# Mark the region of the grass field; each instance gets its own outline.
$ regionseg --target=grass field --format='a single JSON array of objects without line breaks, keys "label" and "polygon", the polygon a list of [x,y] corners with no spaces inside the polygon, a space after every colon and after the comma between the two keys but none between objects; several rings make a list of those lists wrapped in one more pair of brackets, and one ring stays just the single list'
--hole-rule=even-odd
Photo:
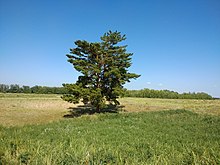
[{"label": "grass field", "polygon": [[178,100],[156,99],[124,98],[120,99],[121,103],[125,106],[122,113],[113,113],[86,115],[76,118],[64,118],[63,116],[69,113],[69,107],[74,105],[66,103],[60,99],[60,96],[54,95],[6,94],[0,94],[0,164],[64,164],[126,164],[130,165],[143,164],[220,164],[220,105],[219,100]]},{"label": "grass field", "polygon": [[166,110],[170,110],[183,109],[190,110],[190,111],[202,114],[220,115],[220,100],[203,100],[183,99],[165,99],[145,98],[130,98],[126,97],[128,98],[121,98],[120,101],[125,107],[125,110],[129,112],[157,111]]},{"label": "grass field", "polygon": [[67,103],[67,102],[62,101],[59,95],[34,94],[0,94],[0,124],[3,125],[8,126],[30,124],[38,124],[42,123],[49,122],[61,119],[63,115],[67,112],[67,108],[73,105]]},{"label": "grass field", "polygon": [[[46,123],[59,120],[62,120],[64,115],[69,113],[69,107],[76,107],[76,105],[68,103],[62,100],[59,95],[37,94],[6,94],[0,93],[0,125],[8,126],[12,126],[30,124],[37,124]],[[169,110],[184,109],[192,111],[197,113],[217,115],[220,115],[220,100],[200,100],[168,99],[162,99],[140,98],[121,98],[119,100],[124,107],[123,110],[127,112],[139,112]]]}]

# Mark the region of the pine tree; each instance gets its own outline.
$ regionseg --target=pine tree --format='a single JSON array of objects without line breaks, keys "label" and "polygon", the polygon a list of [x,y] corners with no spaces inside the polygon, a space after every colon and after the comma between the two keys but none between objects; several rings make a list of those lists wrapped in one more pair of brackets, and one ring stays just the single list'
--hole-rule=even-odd
[{"label": "pine tree", "polygon": [[109,31],[101,37],[101,42],[88,42],[84,40],[78,40],[75,42],[76,48],[70,49],[70,54],[67,54],[68,60],[74,67],[78,71],[82,74],[78,78],[77,82],[74,84],[62,84],[67,90],[69,94],[62,95],[63,100],[73,103],[78,103],[81,99],[85,104],[90,103],[99,113],[104,106],[105,106],[105,102],[108,101],[113,104],[117,105],[121,104],[116,100],[123,92],[123,86],[126,82],[130,82],[130,79],[137,78],[141,75],[136,74],[128,72],[128,69],[131,65],[131,59],[132,53],[127,53],[126,46],[122,46],[118,44],[120,42],[126,39],[125,35],[121,35],[121,33],[116,31],[114,32]]}]

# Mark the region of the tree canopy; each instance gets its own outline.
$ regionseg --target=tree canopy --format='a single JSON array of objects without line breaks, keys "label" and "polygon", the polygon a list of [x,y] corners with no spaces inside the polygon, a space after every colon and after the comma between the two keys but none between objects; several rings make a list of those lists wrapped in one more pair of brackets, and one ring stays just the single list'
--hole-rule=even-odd
[{"label": "tree canopy", "polygon": [[125,35],[121,35],[121,33],[116,31],[114,32],[110,31],[101,36],[101,42],[90,42],[83,40],[78,40],[75,42],[76,48],[71,48],[69,54],[67,54],[68,60],[78,72],[82,73],[81,74],[75,84],[62,84],[68,90],[68,94],[61,96],[66,101],[74,103],[78,103],[81,99],[85,104],[89,103],[99,112],[105,105],[106,101],[107,101],[115,105],[121,104],[117,100],[118,96],[123,93],[123,86],[126,82],[130,82],[130,79],[135,79],[141,76],[134,73],[129,73],[128,69],[131,65],[131,59],[132,53],[128,53],[126,49],[127,45],[119,45],[120,42],[126,39]]}]

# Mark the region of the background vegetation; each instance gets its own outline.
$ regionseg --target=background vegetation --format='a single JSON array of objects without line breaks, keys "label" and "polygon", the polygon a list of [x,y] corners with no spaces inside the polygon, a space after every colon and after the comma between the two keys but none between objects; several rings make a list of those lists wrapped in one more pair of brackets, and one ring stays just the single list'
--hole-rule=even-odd
[{"label": "background vegetation", "polygon": [[[129,97],[148,98],[158,98],[177,99],[214,99],[213,97],[208,94],[203,92],[195,93],[183,93],[181,94],[177,92],[166,90],[155,90],[151,89],[133,90],[126,90],[125,88],[123,96],[125,97]],[[32,87],[28,86],[20,86],[16,84],[7,85],[3,84],[0,84],[0,93],[26,93],[45,94],[66,94],[69,92],[63,87],[53,87],[41,86],[37,86],[37,85]]]},{"label": "background vegetation", "polygon": [[55,87],[39,86],[37,85],[32,87],[28,86],[20,86],[17,84],[5,85],[7,84],[0,84],[0,92],[5,93],[27,93],[44,94],[62,94],[66,93],[66,90],[62,87]]},{"label": "background vegetation", "polygon": [[140,90],[126,90],[124,96],[127,97],[131,97],[148,98],[160,98],[177,99],[214,99],[208,94],[203,92],[195,93],[196,92],[190,93],[184,93],[180,94],[177,92],[166,90],[159,90],[147,89],[144,89]]}]

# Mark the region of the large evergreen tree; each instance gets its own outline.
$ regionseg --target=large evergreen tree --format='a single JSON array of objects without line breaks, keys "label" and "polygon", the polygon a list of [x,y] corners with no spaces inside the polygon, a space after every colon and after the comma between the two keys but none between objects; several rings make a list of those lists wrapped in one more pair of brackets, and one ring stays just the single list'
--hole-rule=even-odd
[{"label": "large evergreen tree", "polygon": [[101,37],[101,42],[88,42],[84,40],[77,40],[75,43],[77,47],[70,50],[70,54],[67,54],[68,60],[74,67],[78,71],[82,74],[78,79],[75,84],[62,84],[68,90],[68,94],[63,95],[62,98],[66,101],[74,103],[78,103],[81,99],[85,104],[90,103],[98,112],[105,106],[105,102],[108,101],[113,104],[119,105],[117,99],[123,91],[123,85],[131,79],[134,78],[138,78],[140,75],[128,72],[128,69],[131,65],[131,59],[132,53],[127,53],[126,46],[122,46],[118,44],[120,42],[126,39],[125,35],[123,35],[119,32],[113,32],[109,31]]}]

